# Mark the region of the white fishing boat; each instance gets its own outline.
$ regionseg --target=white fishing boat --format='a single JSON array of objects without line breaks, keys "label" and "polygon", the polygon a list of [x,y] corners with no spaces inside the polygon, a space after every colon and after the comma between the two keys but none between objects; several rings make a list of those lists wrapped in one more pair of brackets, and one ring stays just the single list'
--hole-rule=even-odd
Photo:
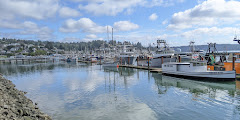
[{"label": "white fishing boat", "polygon": [[135,52],[135,48],[133,47],[134,46],[126,42],[123,43],[125,44],[123,44],[121,52],[119,56],[120,64],[127,65],[133,65],[137,62],[136,61],[137,56]]},{"label": "white fishing boat", "polygon": [[157,49],[153,54],[153,56],[150,62],[150,66],[153,67],[160,67],[160,68],[162,67],[162,63],[167,62],[176,62],[176,58],[174,57],[174,53],[175,51],[168,46],[165,40],[157,40]]},{"label": "white fishing boat", "polygon": [[235,80],[236,76],[236,72],[234,71],[211,71],[207,69],[207,63],[204,61],[190,61],[192,62],[181,63],[173,62],[163,63],[162,69],[162,73],[168,75],[169,75],[186,78],[193,78],[203,80],[210,80],[208,79],[215,80],[225,80],[223,81],[231,80]]}]

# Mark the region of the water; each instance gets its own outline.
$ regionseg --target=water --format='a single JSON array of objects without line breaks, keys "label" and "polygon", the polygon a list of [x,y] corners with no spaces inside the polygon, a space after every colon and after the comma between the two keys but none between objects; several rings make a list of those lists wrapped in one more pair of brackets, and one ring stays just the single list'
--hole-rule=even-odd
[{"label": "water", "polygon": [[76,64],[60,63],[56,64],[48,63],[36,63],[34,64],[0,64],[0,72],[8,79],[12,80],[18,89],[28,92],[26,96],[36,102],[42,111],[50,115],[53,119],[60,120],[114,120],[157,120],[162,119],[173,120],[180,119],[184,120],[188,119],[201,120],[240,120],[240,81],[219,83],[203,82],[189,80],[165,76],[155,73],[151,73],[145,70],[125,68],[105,68],[98,65],[93,66],[82,64]]}]

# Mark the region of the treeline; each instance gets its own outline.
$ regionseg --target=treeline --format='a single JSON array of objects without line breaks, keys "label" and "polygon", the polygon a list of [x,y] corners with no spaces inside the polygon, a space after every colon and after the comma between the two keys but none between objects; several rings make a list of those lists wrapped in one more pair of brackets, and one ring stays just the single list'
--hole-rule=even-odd
[{"label": "treeline", "polygon": [[[92,50],[99,49],[103,44],[105,48],[109,47],[114,44],[114,45],[119,44],[123,44],[122,42],[110,41],[109,42],[102,40],[95,40],[87,42],[57,42],[47,41],[43,41],[37,40],[39,41],[29,40],[12,39],[10,38],[3,38],[1,39],[0,40],[0,44],[9,44],[13,43],[26,44],[31,44],[35,46],[38,46],[48,48],[46,49],[51,50],[55,48],[66,51],[71,51],[69,50],[76,51]],[[139,42],[135,44],[128,42],[130,44],[134,44],[132,45],[140,49],[141,48],[143,47],[141,43]]]}]

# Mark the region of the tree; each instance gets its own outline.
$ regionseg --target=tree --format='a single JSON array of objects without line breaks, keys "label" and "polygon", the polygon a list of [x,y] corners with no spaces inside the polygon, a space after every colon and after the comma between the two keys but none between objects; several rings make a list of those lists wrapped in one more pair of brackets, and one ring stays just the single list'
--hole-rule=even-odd
[{"label": "tree", "polygon": [[46,51],[40,50],[36,50],[35,55],[46,55],[48,53]]},{"label": "tree", "polygon": [[53,43],[51,42],[46,42],[48,43],[44,46],[50,50],[54,49],[53,48]]},{"label": "tree", "polygon": [[10,49],[16,47],[12,45],[9,46],[7,46],[6,49],[7,50],[9,51]]},{"label": "tree", "polygon": [[61,44],[60,43],[59,49],[62,49],[63,51],[64,47],[62,44]]}]

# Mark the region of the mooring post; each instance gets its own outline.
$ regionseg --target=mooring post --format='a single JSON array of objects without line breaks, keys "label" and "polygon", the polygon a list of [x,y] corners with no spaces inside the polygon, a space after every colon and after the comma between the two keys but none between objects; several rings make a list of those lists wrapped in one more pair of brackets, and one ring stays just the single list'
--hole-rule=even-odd
[{"label": "mooring post", "polygon": [[137,65],[138,67],[139,58],[138,56],[137,59]]},{"label": "mooring post", "polygon": [[148,56],[148,70],[149,68],[149,61],[150,61]]},{"label": "mooring post", "polygon": [[120,62],[122,66],[122,57],[120,57]]},{"label": "mooring post", "polygon": [[24,64],[24,59],[22,59],[22,63]]},{"label": "mooring post", "polygon": [[163,64],[163,56],[161,56],[161,64]]},{"label": "mooring post", "polygon": [[130,64],[130,57],[128,57],[128,67]]},{"label": "mooring post", "polygon": [[235,70],[235,61],[236,57],[233,57],[232,64],[232,70]]},{"label": "mooring post", "polygon": [[180,63],[181,63],[181,59],[180,55],[178,56],[179,62]]},{"label": "mooring post", "polygon": [[101,56],[100,58],[100,66],[101,64]]},{"label": "mooring post", "polygon": [[17,58],[16,60],[16,65],[17,63]]}]

